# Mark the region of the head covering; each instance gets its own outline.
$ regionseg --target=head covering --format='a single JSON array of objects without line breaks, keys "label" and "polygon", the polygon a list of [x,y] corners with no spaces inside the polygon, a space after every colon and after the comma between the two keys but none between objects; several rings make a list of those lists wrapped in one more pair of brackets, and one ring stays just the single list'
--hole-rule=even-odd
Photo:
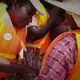
[{"label": "head covering", "polygon": [[54,5],[63,9],[74,13],[80,15],[80,0],[64,0],[61,2],[54,0],[44,0]]},{"label": "head covering", "polygon": [[46,10],[45,9],[41,2],[39,1],[41,0],[30,0],[30,1],[32,4],[37,10],[38,11],[42,14],[44,14]]}]

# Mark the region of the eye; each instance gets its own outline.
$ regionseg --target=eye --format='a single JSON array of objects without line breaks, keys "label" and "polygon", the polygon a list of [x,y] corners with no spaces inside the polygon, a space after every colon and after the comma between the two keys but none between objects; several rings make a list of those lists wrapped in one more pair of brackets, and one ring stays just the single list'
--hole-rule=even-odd
[{"label": "eye", "polygon": [[30,15],[33,15],[31,11],[28,11],[29,16]]},{"label": "eye", "polygon": [[28,11],[28,13],[31,17],[32,16],[37,12],[32,9]]}]

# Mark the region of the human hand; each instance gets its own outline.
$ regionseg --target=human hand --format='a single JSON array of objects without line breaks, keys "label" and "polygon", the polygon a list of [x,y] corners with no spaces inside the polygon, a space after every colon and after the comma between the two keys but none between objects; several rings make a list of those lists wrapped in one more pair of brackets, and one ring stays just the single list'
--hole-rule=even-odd
[{"label": "human hand", "polygon": [[53,7],[49,12],[49,18],[48,23],[54,23],[58,25],[62,22],[62,18],[60,17],[59,12],[60,8],[56,7]]}]

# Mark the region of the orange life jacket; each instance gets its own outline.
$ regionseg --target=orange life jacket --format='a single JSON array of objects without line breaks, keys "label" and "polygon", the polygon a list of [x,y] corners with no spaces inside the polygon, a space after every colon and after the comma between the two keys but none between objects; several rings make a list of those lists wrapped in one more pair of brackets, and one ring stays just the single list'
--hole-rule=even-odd
[{"label": "orange life jacket", "polygon": [[38,40],[34,41],[34,43],[28,43],[27,41],[26,47],[34,48],[34,55],[38,54],[37,53],[41,55],[45,53],[50,44],[51,40],[50,42],[50,33],[48,33],[45,35],[46,36]]},{"label": "orange life jacket", "polygon": [[[24,32],[26,34],[24,30],[22,29],[18,31],[20,31],[20,35],[18,32],[18,35],[17,35],[15,30],[12,24],[8,14],[5,8],[5,4],[1,3],[0,4],[0,57],[3,57],[8,59],[12,61],[12,62],[16,59],[16,55],[19,54],[20,51],[22,46],[21,47],[21,42],[23,41],[25,40],[23,39],[22,39],[24,35],[25,37]],[[0,73],[0,77],[7,77],[8,74],[4,73]],[[23,40],[21,41],[21,39]],[[23,43],[22,44],[23,46]]]},{"label": "orange life jacket", "polygon": [[[58,41],[67,36],[67,35],[69,35],[69,34],[75,34],[76,36],[77,43],[76,43],[78,48],[78,57],[75,66],[69,71],[69,74],[66,80],[80,80],[80,30],[75,30],[71,32],[66,32],[61,34],[61,35],[58,36],[57,38],[53,40],[53,42],[50,45],[47,51],[46,51],[46,54],[44,55],[44,58],[43,58],[43,63],[42,63],[42,66],[40,72],[42,72],[44,68],[46,61],[47,61],[48,56],[52,48],[55,47],[56,44]],[[75,42],[76,42],[76,41]]]},{"label": "orange life jacket", "polygon": [[39,51],[38,51],[40,55],[44,54],[45,53],[49,46],[51,41],[50,40],[50,32],[48,32],[45,36],[44,38],[34,41],[34,44],[37,45],[36,50],[34,47],[34,51],[35,53],[34,52],[35,56],[37,52],[37,48]]},{"label": "orange life jacket", "polygon": [[[51,40],[50,42],[50,32],[48,32],[44,37],[40,39],[33,42],[33,44],[31,43],[27,43],[26,45],[27,47],[31,47],[34,48],[34,55],[36,55],[38,53],[42,55],[44,53],[45,53],[50,44]],[[48,18],[49,16],[47,11],[45,9],[45,14],[43,15],[38,12],[37,11],[35,16],[37,20],[37,23],[40,28],[47,23]]]},{"label": "orange life jacket", "polygon": [[45,13],[43,15],[38,12],[37,11],[35,16],[37,20],[37,24],[41,27],[44,27],[42,26],[46,24],[49,17],[49,15],[47,11],[45,9]]}]

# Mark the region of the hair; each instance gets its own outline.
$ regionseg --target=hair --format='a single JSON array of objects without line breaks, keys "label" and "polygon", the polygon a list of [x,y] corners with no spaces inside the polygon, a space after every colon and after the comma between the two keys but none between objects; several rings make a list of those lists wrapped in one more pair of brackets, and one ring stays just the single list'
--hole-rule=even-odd
[{"label": "hair", "polygon": [[29,0],[0,0],[0,2],[6,3],[8,6],[8,8],[15,7],[18,3],[19,7],[20,7],[26,4],[31,4],[33,6]]}]

